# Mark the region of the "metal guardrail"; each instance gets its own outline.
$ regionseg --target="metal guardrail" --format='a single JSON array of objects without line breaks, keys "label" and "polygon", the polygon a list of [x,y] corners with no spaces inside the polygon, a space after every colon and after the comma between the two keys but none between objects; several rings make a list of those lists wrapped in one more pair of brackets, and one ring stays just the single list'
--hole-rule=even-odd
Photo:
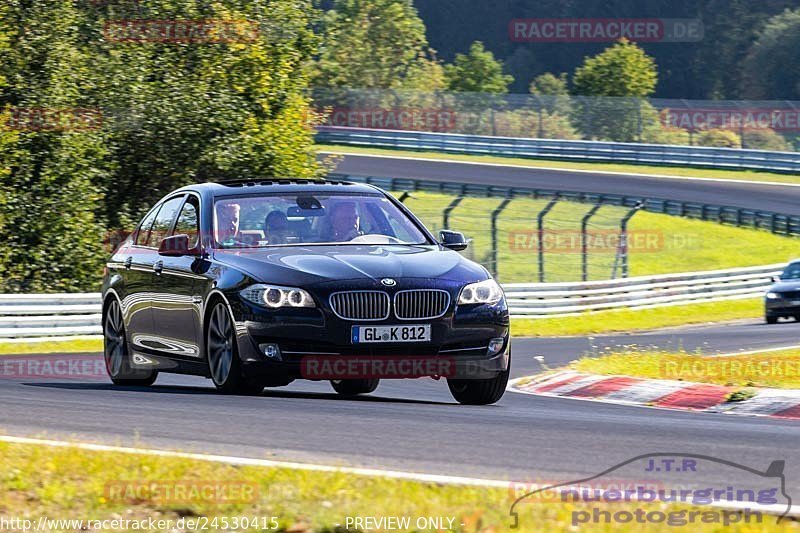
[{"label": "metal guardrail", "polygon": [[756,170],[784,173],[800,173],[800,153],[743,149],[574,140],[559,140],[486,136],[395,130],[386,130],[329,126],[317,126],[317,142],[362,146],[396,148],[482,155],[499,155],[519,157],[591,162],[633,163],[666,166],[683,166],[721,169]]},{"label": "metal guardrail", "polygon": [[71,293],[69,294],[0,294],[0,339],[17,338],[88,335],[101,334],[101,293]]},{"label": "metal guardrail", "polygon": [[617,280],[587,282],[515,284],[504,284],[504,288],[512,317],[524,317],[571,316],[582,312],[626,308],[640,309],[684,304],[760,297],[772,282],[771,278],[781,273],[783,263],[754,267],[641,277],[635,277]]},{"label": "metal guardrail", "polygon": [[[574,315],[583,312],[622,308],[644,308],[724,300],[760,297],[771,282],[771,277],[779,274],[784,264],[775,264],[747,268],[629,278],[616,280],[587,282],[503,284],[512,317],[541,317]],[[0,294],[0,339],[102,334],[100,293],[79,294]]]},{"label": "metal guardrail", "polygon": [[639,206],[644,211],[678,216],[764,230],[781,235],[800,235],[800,216],[729,206],[627,195],[604,194],[523,187],[510,187],[398,178],[356,176],[341,174],[330,174],[328,178],[367,183],[392,191],[404,191],[408,192],[421,191],[448,194],[463,197],[498,197],[548,199],[558,198],[559,200],[633,208]]}]

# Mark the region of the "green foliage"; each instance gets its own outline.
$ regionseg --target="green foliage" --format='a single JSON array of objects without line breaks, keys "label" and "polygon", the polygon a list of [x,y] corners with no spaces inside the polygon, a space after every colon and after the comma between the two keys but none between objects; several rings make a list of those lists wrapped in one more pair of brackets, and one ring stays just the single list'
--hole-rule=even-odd
[{"label": "green foliage", "polygon": [[423,92],[433,92],[442,90],[447,87],[447,82],[444,68],[440,62],[433,59],[427,59],[423,58],[412,64],[402,82],[402,88],[412,90]]},{"label": "green foliage", "polygon": [[[22,120],[0,136],[0,187],[3,199],[0,203],[0,238],[5,242],[0,252],[0,292],[67,291],[95,288],[102,268],[104,227],[97,214],[103,197],[101,183],[108,178],[111,165],[106,159],[102,133],[51,130]],[[9,45],[1,59],[5,80],[0,96],[9,116],[12,105],[17,109],[64,109],[93,106],[86,94],[89,90],[91,62],[87,46],[81,42],[73,29],[85,23],[84,15],[67,0],[47,4],[35,3],[23,10],[17,2],[6,4],[0,13],[1,41]]]},{"label": "green foliage", "polygon": [[795,67],[800,61],[800,8],[792,11],[788,10],[769,19],[758,35],[757,39],[750,49],[744,61],[742,69],[741,89],[744,97],[756,99],[800,99],[800,75]]},{"label": "green foliage", "polygon": [[540,115],[537,111],[519,110],[515,111],[505,111],[497,114],[495,119],[497,134],[503,136],[552,139],[580,139],[580,135],[571,124],[568,117],[554,112],[552,114],[544,109]]},{"label": "green foliage", "polygon": [[[581,129],[586,137],[623,142],[640,141],[645,130],[658,122],[657,113],[644,98],[654,91],[657,79],[657,69],[653,59],[634,43],[623,39],[594,57],[586,58],[583,65],[577,69],[573,78],[574,92],[587,98],[579,98],[580,104],[574,108],[573,120]],[[591,98],[596,96],[613,98]]]},{"label": "green foliage", "polygon": [[562,73],[556,76],[551,73],[545,73],[536,77],[531,83],[529,89],[530,93],[537,96],[549,113],[556,113],[565,115],[570,112],[570,103],[568,82],[566,73]]},{"label": "green foliage", "polygon": [[405,88],[404,82],[408,77],[411,81],[411,88],[420,88],[421,73],[430,68],[425,28],[411,0],[336,0],[332,9],[326,12],[322,25],[323,43],[319,59],[315,68],[314,85],[324,87]]},{"label": "green foliage", "polygon": [[623,39],[594,57],[586,58],[583,65],[576,70],[573,80],[575,94],[590,96],[634,97],[648,97],[654,92],[657,80],[657,68],[654,60],[649,56],[635,43]]},{"label": "green foliage", "polygon": [[741,148],[741,139],[737,133],[729,130],[721,129],[711,129],[699,133],[696,137],[695,143],[700,146],[728,148]]},{"label": "green foliage", "polygon": [[792,149],[784,137],[770,128],[749,130],[744,132],[744,143],[748,149],[768,150],[777,151],[788,151]]},{"label": "green foliage", "polygon": [[[82,130],[25,128],[0,133],[0,236],[8,245],[0,253],[0,291],[57,291],[96,290],[102,264],[108,252],[103,245],[106,228],[130,227],[155,200],[183,183],[228,177],[285,176],[313,177],[322,173],[313,153],[313,132],[309,126],[315,119],[306,96],[309,63],[319,44],[311,29],[315,13],[310,0],[271,2],[236,0],[200,3],[189,0],[153,0],[145,5],[135,1],[103,2],[60,0],[44,3],[13,0],[0,7],[0,104],[6,108],[96,109],[102,112],[102,127]],[[122,42],[103,30],[107,22],[126,20],[245,21],[252,32],[232,35],[226,42]]]},{"label": "green foliage", "polygon": [[513,82],[513,76],[503,74],[503,63],[496,59],[493,53],[485,48],[482,42],[474,41],[471,46],[468,54],[457,54],[454,63],[445,67],[445,71],[448,88],[454,91],[484,93],[508,93],[508,85]]},{"label": "green foliage", "polygon": [[567,73],[562,73],[557,76],[549,72],[540,75],[534,78],[530,85],[529,90],[531,94],[542,96],[563,95],[569,95]]},{"label": "green foliage", "polygon": [[680,128],[668,127],[662,127],[658,124],[653,127],[643,130],[642,141],[646,143],[672,145],[689,145],[690,136],[688,131]]}]

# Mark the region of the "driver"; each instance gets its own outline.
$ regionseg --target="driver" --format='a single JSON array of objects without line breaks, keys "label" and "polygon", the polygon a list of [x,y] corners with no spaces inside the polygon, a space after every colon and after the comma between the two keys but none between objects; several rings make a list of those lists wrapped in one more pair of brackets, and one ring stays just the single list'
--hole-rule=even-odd
[{"label": "driver", "polygon": [[331,215],[331,242],[344,242],[349,241],[364,233],[360,230],[360,219],[355,202],[347,201],[336,204],[333,209]]},{"label": "driver", "polygon": [[235,246],[244,244],[237,239],[239,236],[240,210],[240,205],[236,203],[219,203],[216,205],[217,223],[217,241],[223,246]]}]

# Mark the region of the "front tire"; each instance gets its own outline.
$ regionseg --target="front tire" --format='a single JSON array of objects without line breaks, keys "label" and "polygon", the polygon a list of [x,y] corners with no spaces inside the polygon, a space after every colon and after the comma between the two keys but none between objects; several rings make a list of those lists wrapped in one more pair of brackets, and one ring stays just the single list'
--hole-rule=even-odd
[{"label": "front tire", "polygon": [[225,304],[218,301],[213,307],[208,317],[208,325],[206,335],[206,353],[210,376],[214,384],[219,391],[228,394],[254,395],[261,394],[264,388],[262,383],[248,379],[244,376],[241,362],[238,355],[233,321]]},{"label": "front tire", "polygon": [[765,319],[767,324],[776,324],[778,321],[778,317],[772,316],[766,316]]},{"label": "front tire", "polygon": [[362,394],[367,394],[375,391],[379,384],[380,380],[378,379],[344,379],[342,380],[331,380],[330,382],[334,390],[339,394],[345,396],[352,396]]},{"label": "front tire", "polygon": [[508,382],[510,371],[510,367],[493,378],[485,379],[448,379],[448,386],[455,400],[464,405],[487,405],[495,403],[501,399],[504,394]]},{"label": "front tire", "polygon": [[134,368],[131,363],[131,357],[129,352],[122,314],[119,303],[116,299],[112,299],[106,309],[103,321],[104,351],[104,359],[107,372],[111,380],[115,385],[126,386],[151,386],[157,378],[158,372],[154,370]]}]

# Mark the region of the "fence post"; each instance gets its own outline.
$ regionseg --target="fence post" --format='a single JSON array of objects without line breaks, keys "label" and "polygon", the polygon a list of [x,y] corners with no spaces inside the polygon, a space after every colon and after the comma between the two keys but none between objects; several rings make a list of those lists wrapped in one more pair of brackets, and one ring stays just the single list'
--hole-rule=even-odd
[{"label": "fence post", "polygon": [[590,218],[593,217],[602,205],[602,197],[600,197],[596,204],[585,214],[581,221],[581,250],[582,272],[582,281],[588,281],[588,257],[587,234],[587,226]]},{"label": "fence post", "polygon": [[618,265],[621,259],[622,265],[622,278],[627,278],[629,273],[628,256],[627,229],[628,221],[644,206],[644,202],[640,202],[635,206],[622,218],[620,225],[620,239],[616,256],[612,272],[612,279],[616,279],[616,273]]},{"label": "fence post", "polygon": [[545,276],[544,269],[544,246],[543,244],[544,230],[543,226],[544,218],[549,212],[559,201],[559,193],[557,193],[552,200],[541,210],[537,216],[537,243],[538,265],[539,282],[544,283]]},{"label": "fence post", "polygon": [[502,212],[509,204],[513,199],[510,197],[505,198],[491,214],[491,273],[496,278],[498,274],[498,257],[497,234],[497,219]]},{"label": "fence post", "polygon": [[453,199],[443,212],[443,229],[449,229],[449,216],[452,211],[464,200],[464,196],[458,196]]}]

